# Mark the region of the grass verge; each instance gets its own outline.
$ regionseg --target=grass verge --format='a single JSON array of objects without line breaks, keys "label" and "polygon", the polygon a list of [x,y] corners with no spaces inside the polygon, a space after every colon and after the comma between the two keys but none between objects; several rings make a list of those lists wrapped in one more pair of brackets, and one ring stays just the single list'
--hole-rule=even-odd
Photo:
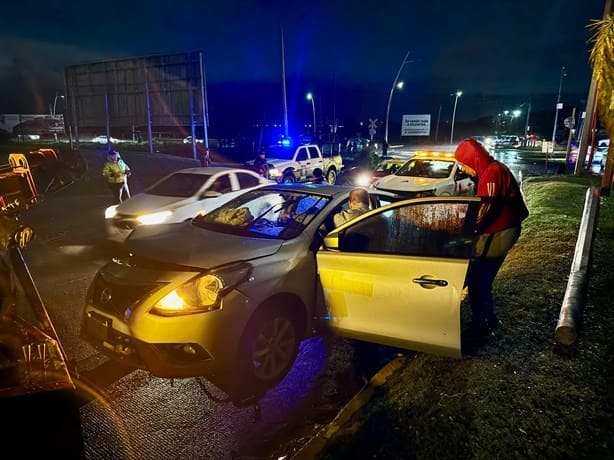
[{"label": "grass verge", "polygon": [[[523,185],[531,215],[526,221],[521,238],[510,253],[495,282],[495,296],[502,325],[494,338],[470,356],[455,360],[422,354],[413,355],[377,394],[362,412],[342,429],[321,457],[328,459],[355,458],[486,459],[516,459],[611,458],[614,441],[614,425],[612,421],[614,372],[614,313],[609,288],[614,285],[614,275],[610,268],[614,245],[614,206],[610,197],[602,197],[593,254],[583,326],[574,347],[562,347],[555,342],[554,333],[568,278],[588,185],[599,186],[595,177],[558,176],[527,179]],[[470,316],[468,305],[463,303],[463,322]]]}]

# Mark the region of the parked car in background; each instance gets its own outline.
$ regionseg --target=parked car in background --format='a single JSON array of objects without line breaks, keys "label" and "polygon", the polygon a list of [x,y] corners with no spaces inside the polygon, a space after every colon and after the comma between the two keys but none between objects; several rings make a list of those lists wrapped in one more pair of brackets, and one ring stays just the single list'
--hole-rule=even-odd
[{"label": "parked car in background", "polygon": [[91,138],[89,142],[101,144],[116,143],[122,142],[118,139],[113,137],[106,138],[108,137],[105,135],[99,135],[92,138]]},{"label": "parked car in background", "polygon": [[456,357],[460,357],[460,300],[471,250],[478,197],[442,197],[396,202],[396,196],[375,190],[369,191],[371,210],[335,229],[332,216],[347,206],[351,187],[305,184],[275,184],[248,191],[216,209],[189,222],[139,227],[125,240],[130,256],[116,258],[98,270],[86,296],[82,328],[84,338],[103,352],[162,377],[205,376],[230,395],[235,403],[258,396],[283,378],[294,363],[301,340],[330,325],[344,336]]},{"label": "parked car in background", "polygon": [[[182,144],[191,144],[192,142],[192,136],[188,136],[184,138],[183,138],[182,142],[184,143]],[[195,143],[202,143],[204,142],[203,139],[196,138]]]},{"label": "parked car in background", "polygon": [[[278,144],[270,146],[266,149],[267,175],[270,179],[279,183],[284,183],[307,182],[311,180],[315,169],[320,169],[323,173],[324,177],[329,184],[335,184],[337,175],[343,169],[343,161],[341,155],[333,150],[329,151],[326,155],[322,152],[317,144],[306,144],[292,145]],[[246,168],[254,168],[254,159],[245,163]]]},{"label": "parked car in background", "polygon": [[269,181],[250,170],[237,168],[215,167],[189,168],[171,173],[146,189],[141,193],[134,195],[120,204],[108,207],[105,211],[105,219],[109,240],[122,242],[133,229],[140,225],[151,225],[190,220],[198,214],[207,212],[234,198],[238,195],[252,188],[268,184]]},{"label": "parked car in background", "polygon": [[375,188],[411,197],[454,195],[471,195],[475,193],[475,182],[472,178],[461,170],[452,152],[428,151],[417,151],[412,158],[405,163],[394,173],[376,180],[373,184]]}]

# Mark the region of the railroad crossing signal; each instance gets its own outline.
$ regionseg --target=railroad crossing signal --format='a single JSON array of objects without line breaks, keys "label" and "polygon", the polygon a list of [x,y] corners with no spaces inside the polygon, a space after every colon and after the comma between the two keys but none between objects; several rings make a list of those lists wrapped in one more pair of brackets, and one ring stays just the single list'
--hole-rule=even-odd
[{"label": "railroad crossing signal", "polygon": [[369,118],[369,131],[368,131],[371,138],[372,141],[374,136],[376,132],[378,118],[373,119]]}]

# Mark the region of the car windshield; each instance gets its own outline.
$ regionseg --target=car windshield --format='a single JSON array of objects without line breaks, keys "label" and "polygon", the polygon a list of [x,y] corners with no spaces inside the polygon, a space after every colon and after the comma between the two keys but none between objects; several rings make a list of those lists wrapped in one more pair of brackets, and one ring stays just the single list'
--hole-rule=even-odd
[{"label": "car windshield", "polygon": [[153,195],[176,197],[189,197],[195,195],[202,187],[211,176],[211,175],[180,172],[170,175],[145,190],[145,193]]},{"label": "car windshield", "polygon": [[207,214],[197,216],[193,221],[193,225],[210,230],[259,238],[290,239],[299,235],[330,201],[330,197],[306,192],[290,192],[266,189],[260,189],[245,193]]},{"label": "car windshield", "polygon": [[266,156],[270,158],[281,159],[289,160],[293,158],[296,148],[292,147],[277,145],[273,145],[275,146],[270,146],[267,150]]},{"label": "car windshield", "polygon": [[454,161],[433,159],[411,159],[402,166],[395,174],[398,176],[421,177],[428,178],[441,179],[449,177],[454,165]]},{"label": "car windshield", "polygon": [[384,172],[392,174],[393,173],[399,168],[400,164],[398,161],[383,161],[378,164],[375,169],[376,172]]}]

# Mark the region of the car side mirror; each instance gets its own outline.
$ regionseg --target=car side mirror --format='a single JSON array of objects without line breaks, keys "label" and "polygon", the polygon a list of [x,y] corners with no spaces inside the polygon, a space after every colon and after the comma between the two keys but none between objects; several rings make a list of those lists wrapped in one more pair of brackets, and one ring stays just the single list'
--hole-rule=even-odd
[{"label": "car side mirror", "polygon": [[207,190],[201,195],[201,199],[208,198],[215,198],[220,196],[223,195],[219,192],[211,190]]},{"label": "car side mirror", "polygon": [[339,232],[333,231],[324,237],[323,244],[323,245],[325,249],[334,250],[339,250]]}]

